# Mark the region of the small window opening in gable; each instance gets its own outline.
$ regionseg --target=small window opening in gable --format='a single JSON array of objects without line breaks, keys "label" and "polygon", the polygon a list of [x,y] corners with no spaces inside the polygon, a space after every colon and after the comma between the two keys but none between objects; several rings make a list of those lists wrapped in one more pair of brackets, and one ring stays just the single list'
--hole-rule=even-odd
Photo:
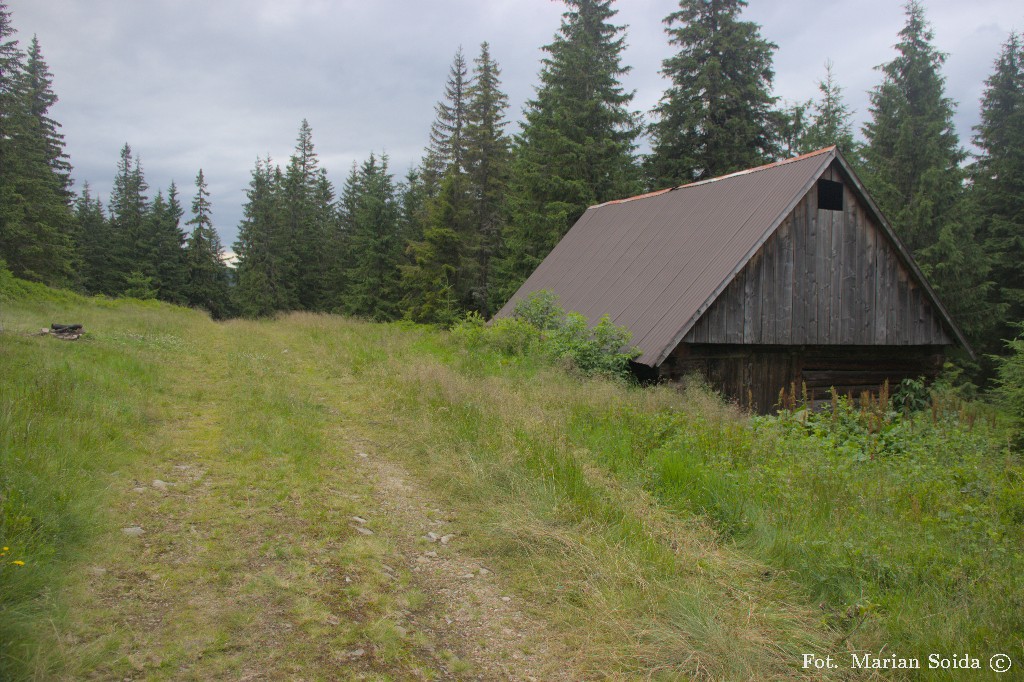
[{"label": "small window opening in gable", "polygon": [[843,184],[839,182],[823,179],[819,179],[818,184],[818,208],[824,210],[843,211]]}]

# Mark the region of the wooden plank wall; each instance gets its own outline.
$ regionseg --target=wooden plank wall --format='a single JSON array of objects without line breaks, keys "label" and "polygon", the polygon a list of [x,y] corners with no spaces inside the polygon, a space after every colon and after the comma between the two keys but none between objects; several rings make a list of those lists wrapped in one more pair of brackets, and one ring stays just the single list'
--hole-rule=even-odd
[{"label": "wooden plank wall", "polygon": [[683,343],[794,345],[945,345],[954,343],[927,298],[880,229],[835,164],[822,176],[845,184],[843,211],[819,210],[816,184],[683,339]]},{"label": "wooden plank wall", "polygon": [[777,408],[780,389],[791,391],[794,386],[799,396],[805,390],[810,401],[817,403],[829,400],[832,387],[840,394],[857,398],[865,391],[877,394],[887,380],[892,390],[904,379],[924,376],[932,380],[941,369],[944,357],[942,346],[838,346],[786,347],[727,344],[681,344],[658,369],[660,377],[667,380],[677,380],[694,373],[702,374],[711,386],[744,407],[762,413],[769,413]]}]

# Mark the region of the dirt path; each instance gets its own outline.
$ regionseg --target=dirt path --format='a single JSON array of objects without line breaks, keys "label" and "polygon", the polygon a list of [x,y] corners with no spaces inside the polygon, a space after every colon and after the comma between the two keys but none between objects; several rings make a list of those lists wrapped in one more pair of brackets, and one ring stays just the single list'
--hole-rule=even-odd
[{"label": "dirt path", "polygon": [[343,382],[322,384],[315,354],[303,354],[300,341],[275,328],[253,325],[241,336],[217,327],[218,338],[196,343],[194,356],[176,358],[175,371],[164,380],[153,404],[154,433],[140,448],[138,463],[111,486],[111,536],[86,569],[78,593],[71,596],[74,628],[61,640],[69,665],[65,679],[269,680],[376,679],[571,680],[550,632],[503,585],[484,559],[463,555],[459,542],[472,524],[437,506],[410,474],[371,443],[357,441],[345,422],[354,416],[344,408]]},{"label": "dirt path", "polygon": [[405,532],[395,540],[417,584],[428,594],[431,608],[413,619],[417,627],[431,632],[433,639],[448,648],[459,651],[470,662],[474,677],[479,679],[544,680],[570,679],[562,664],[563,658],[556,656],[546,626],[525,614],[514,597],[502,589],[501,579],[479,558],[465,556],[459,549],[459,536],[465,532],[463,520],[436,506],[422,492],[400,465],[380,455],[361,452],[356,455],[374,488],[381,511],[395,520]]}]

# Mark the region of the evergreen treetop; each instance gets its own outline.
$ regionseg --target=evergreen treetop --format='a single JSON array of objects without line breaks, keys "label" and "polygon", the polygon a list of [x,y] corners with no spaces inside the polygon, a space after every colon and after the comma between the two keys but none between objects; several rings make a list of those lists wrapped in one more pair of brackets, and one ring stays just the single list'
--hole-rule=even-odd
[{"label": "evergreen treetop", "polygon": [[3,144],[10,140],[10,132],[20,99],[20,87],[24,81],[20,78],[23,68],[24,57],[18,46],[18,40],[14,38],[16,32],[10,11],[5,2],[0,2],[0,173],[4,173],[6,157],[9,152],[9,144]]},{"label": "evergreen treetop", "polygon": [[259,317],[269,315],[278,310],[287,309],[289,288],[283,278],[288,269],[283,262],[288,258],[287,239],[281,227],[281,194],[282,176],[279,168],[268,158],[257,158],[251,177],[237,239],[232,248],[238,257],[236,269],[237,283],[233,291],[234,302],[239,312],[247,317]]},{"label": "evergreen treetop", "polygon": [[825,63],[826,77],[818,82],[820,97],[810,105],[813,111],[812,120],[803,137],[802,146],[805,153],[833,145],[838,146],[848,160],[853,160],[858,155],[858,146],[854,139],[852,119],[854,113],[845,102],[842,93],[843,88],[836,81],[831,60]]},{"label": "evergreen treetop", "polygon": [[197,172],[196,183],[196,192],[192,202],[192,209],[193,217],[186,223],[193,226],[193,231],[199,228],[208,232],[213,230],[210,196],[202,168]]},{"label": "evergreen treetop", "polygon": [[1000,214],[1020,224],[1024,224],[1024,42],[1018,33],[1012,32],[1002,47],[993,72],[985,82],[986,87],[981,101],[980,122],[974,129],[973,143],[981,150],[971,170],[975,186],[984,186],[989,193],[986,199],[988,211]]},{"label": "evergreen treetop", "polygon": [[[980,122],[975,128],[974,143],[981,151],[971,169],[971,198],[981,222],[980,233],[986,251],[992,262],[992,279],[999,285],[993,304],[1004,312],[993,338],[1004,339],[1016,334],[1015,323],[1024,320],[1024,42],[1018,33],[1012,32],[1003,45],[992,72],[987,80],[981,103]],[[1004,350],[994,343],[991,349],[996,352]]]},{"label": "evergreen treetop", "polygon": [[57,123],[47,115],[56,98],[51,87],[52,78],[44,60],[37,39],[33,38],[27,60],[18,48],[10,13],[6,6],[0,3],[0,259],[6,260],[14,275],[59,286],[76,284],[74,242],[69,169]]},{"label": "evergreen treetop", "polygon": [[351,219],[353,263],[347,274],[350,285],[345,303],[345,313],[380,321],[397,319],[400,315],[399,303],[399,262],[403,248],[399,228],[399,209],[386,155],[379,159],[373,153],[360,167],[354,191]]},{"label": "evergreen treetop", "polygon": [[75,227],[75,245],[80,263],[79,284],[87,293],[113,295],[118,292],[122,284],[118,275],[110,266],[109,255],[112,249],[113,236],[99,198],[93,196],[88,182],[84,182],[81,193],[76,199],[74,205]]},{"label": "evergreen treetop", "polygon": [[633,155],[636,139],[640,133],[637,115],[628,109],[635,93],[625,91],[619,79],[630,71],[630,67],[622,65],[621,56],[625,48],[625,27],[610,23],[618,11],[611,8],[613,0],[564,0],[568,8],[563,15],[561,28],[551,43],[542,49],[549,55],[543,59],[536,98],[528,102],[524,113],[526,120],[519,144],[543,153],[546,142],[560,142],[547,136],[553,135],[576,152],[575,156],[588,165],[581,178],[588,186],[585,191],[600,201],[620,196],[634,187],[636,180]]},{"label": "evergreen treetop", "polygon": [[470,89],[472,82],[469,76],[469,70],[460,46],[453,59],[445,87],[444,98],[435,105],[435,119],[431,126],[430,141],[424,166],[431,179],[438,181],[449,169],[454,168],[461,172],[465,170],[466,142],[465,136],[467,121]]},{"label": "evergreen treetop", "polygon": [[471,87],[466,134],[467,146],[467,164],[475,234],[474,255],[475,280],[472,284],[468,306],[488,317],[496,304],[492,261],[499,252],[506,215],[505,196],[510,170],[510,140],[504,130],[507,123],[504,113],[508,105],[507,95],[501,90],[500,68],[491,56],[488,42],[480,45],[480,54],[474,61],[473,82]]},{"label": "evergreen treetop", "polygon": [[634,93],[625,91],[619,79],[630,70],[620,62],[625,45],[624,28],[611,23],[616,13],[610,0],[567,0],[560,31],[545,49],[547,56],[543,59],[537,96],[526,104],[524,128],[516,140],[511,183],[508,194],[510,222],[505,231],[503,253],[498,269],[501,282],[494,300],[499,301],[511,294],[590,205],[635,194],[641,187],[634,157],[635,141],[640,132],[637,115],[628,109]]},{"label": "evergreen treetop", "polygon": [[776,99],[771,94],[773,78],[772,55],[778,46],[762,38],[758,24],[738,19],[746,0],[680,0],[680,9],[664,18],[670,43],[680,48],[677,53],[663,62],[662,72],[672,83],[655,110],[657,121],[651,125],[652,152],[645,165],[651,187],[660,187],[676,185],[717,176],[770,161],[778,152],[775,136],[778,121],[773,109]]},{"label": "evergreen treetop", "polygon": [[130,145],[126,142],[121,150],[115,178],[108,205],[108,210],[112,226],[124,245],[125,257],[134,260],[141,259],[138,253],[143,227],[143,218],[148,209],[148,198],[146,194],[149,187],[145,180],[140,159],[134,158]]},{"label": "evergreen treetop", "polygon": [[188,272],[184,249],[187,237],[181,226],[182,211],[176,184],[172,181],[165,200],[162,190],[158,190],[147,211],[143,241],[143,250],[146,255],[143,274],[150,278],[150,284],[159,299],[179,304],[187,303]]},{"label": "evergreen treetop", "polygon": [[491,56],[488,42],[483,42],[480,47],[480,54],[474,61],[473,77],[467,92],[468,98],[465,129],[466,169],[479,193],[485,194],[493,190],[494,181],[503,179],[507,169],[510,141],[504,131],[507,124],[505,113],[508,106],[508,97],[501,89],[500,79],[501,69]]},{"label": "evergreen treetop", "polygon": [[27,99],[28,109],[36,128],[35,137],[42,146],[42,152],[57,181],[64,200],[71,202],[71,166],[65,150],[64,136],[59,132],[60,124],[49,116],[51,107],[59,100],[52,89],[53,77],[43,57],[37,36],[33,36],[27,55],[25,74],[25,95]]},{"label": "evergreen treetop", "polygon": [[333,191],[326,179],[313,145],[311,125],[304,119],[301,124],[295,148],[285,172],[281,198],[283,203],[286,230],[290,236],[290,242],[285,245],[291,253],[287,265],[291,273],[288,278],[294,288],[295,302],[299,309],[316,310],[321,306],[325,295],[323,273],[326,264],[323,246],[332,209]]},{"label": "evergreen treetop", "polygon": [[878,67],[883,75],[883,82],[870,93],[870,119],[862,129],[868,145],[864,148],[865,174],[872,195],[908,246],[915,251],[934,243],[945,219],[960,198],[962,173],[959,165],[965,157],[953,125],[954,103],[944,92],[945,80],[940,71],[946,56],[934,47],[932,30],[926,19],[923,5],[917,0],[912,0],[905,6],[906,22],[899,34],[896,58]]},{"label": "evergreen treetop", "polygon": [[228,272],[223,260],[223,251],[220,240],[212,221],[212,210],[208,190],[202,168],[196,176],[196,194],[193,199],[192,208],[193,217],[186,224],[193,226],[186,247],[186,260],[188,265],[189,281],[187,292],[188,304],[207,310],[216,319],[225,318],[230,312],[228,281]]}]

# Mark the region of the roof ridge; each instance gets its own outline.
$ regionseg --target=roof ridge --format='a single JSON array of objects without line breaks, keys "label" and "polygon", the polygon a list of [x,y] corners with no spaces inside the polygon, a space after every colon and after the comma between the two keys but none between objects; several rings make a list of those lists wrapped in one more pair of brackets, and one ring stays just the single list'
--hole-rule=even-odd
[{"label": "roof ridge", "polygon": [[835,149],[835,144],[830,146],[811,152],[763,165],[747,169],[742,170],[729,174],[695,182],[673,188],[678,189],[707,184],[772,168],[803,160],[827,153]]},{"label": "roof ridge", "polygon": [[603,206],[622,203],[641,199],[648,198],[670,192],[678,188],[676,187],[672,187],[664,189],[657,190],[642,194],[615,200],[611,200],[600,204],[593,205],[588,207],[588,210],[592,208],[598,208]]},{"label": "roof ridge", "polygon": [[704,185],[777,167],[827,153],[836,149],[836,144],[811,152],[763,165],[734,172],[729,174],[695,182],[671,187],[625,198],[605,202],[588,207],[588,210],[605,206],[624,203],[656,196],[680,189]]}]

